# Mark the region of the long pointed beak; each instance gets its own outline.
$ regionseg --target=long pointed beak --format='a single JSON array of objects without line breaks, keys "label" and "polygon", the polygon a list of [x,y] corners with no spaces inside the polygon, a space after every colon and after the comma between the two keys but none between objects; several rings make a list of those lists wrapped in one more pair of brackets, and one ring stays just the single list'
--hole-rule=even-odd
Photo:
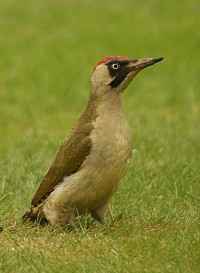
[{"label": "long pointed beak", "polygon": [[132,62],[130,62],[129,66],[132,71],[137,71],[137,70],[139,71],[149,66],[154,65],[154,64],[163,60],[163,57],[158,57],[160,58],[150,58],[140,59],[132,60]]}]

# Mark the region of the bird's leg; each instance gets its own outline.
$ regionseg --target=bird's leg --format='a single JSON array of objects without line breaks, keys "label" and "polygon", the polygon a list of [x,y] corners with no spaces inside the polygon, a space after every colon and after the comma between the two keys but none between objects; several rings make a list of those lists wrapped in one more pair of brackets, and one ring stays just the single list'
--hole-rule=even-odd
[{"label": "bird's leg", "polygon": [[108,204],[108,212],[112,221],[114,220],[112,209],[112,205],[110,201]]},{"label": "bird's leg", "polygon": [[110,202],[107,202],[105,203],[96,209],[95,209],[91,211],[91,215],[94,219],[103,224],[104,222],[105,224],[106,216],[110,206],[109,203]]},{"label": "bird's leg", "polygon": [[76,229],[77,227],[76,223],[75,223],[76,209],[74,206],[68,218],[68,224],[69,224],[71,228]]}]

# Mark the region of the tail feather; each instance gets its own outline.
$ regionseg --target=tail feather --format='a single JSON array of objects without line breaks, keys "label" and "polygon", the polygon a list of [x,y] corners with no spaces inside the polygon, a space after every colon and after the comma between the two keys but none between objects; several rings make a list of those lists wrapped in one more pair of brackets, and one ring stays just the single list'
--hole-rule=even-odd
[{"label": "tail feather", "polygon": [[32,221],[33,221],[33,222],[37,220],[37,214],[33,213],[33,209],[31,207],[22,217],[22,219],[25,223],[27,220]]},{"label": "tail feather", "polygon": [[34,222],[40,222],[38,223],[48,222],[44,215],[44,214],[41,209],[41,206],[36,207],[32,206],[31,207],[22,217],[22,221],[25,222],[29,221]]}]

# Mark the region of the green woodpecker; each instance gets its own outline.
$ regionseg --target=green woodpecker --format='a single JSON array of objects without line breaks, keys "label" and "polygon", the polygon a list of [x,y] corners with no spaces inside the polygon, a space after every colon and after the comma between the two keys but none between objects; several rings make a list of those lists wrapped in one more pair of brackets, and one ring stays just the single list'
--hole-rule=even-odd
[{"label": "green woodpecker", "polygon": [[164,58],[131,59],[127,57],[119,56],[110,56],[102,60],[95,66],[91,80],[91,89],[87,106],[85,110],[67,137],[60,146],[54,160],[41,182],[31,202],[31,207],[23,217],[23,220],[38,221],[44,220],[53,225],[62,226],[69,224],[72,227],[76,227],[75,216],[89,213],[95,219],[101,223],[105,222],[110,200],[113,196],[118,188],[127,170],[128,165],[132,155],[132,134],[124,113],[122,99],[124,91],[133,79],[141,70],[162,60]]}]

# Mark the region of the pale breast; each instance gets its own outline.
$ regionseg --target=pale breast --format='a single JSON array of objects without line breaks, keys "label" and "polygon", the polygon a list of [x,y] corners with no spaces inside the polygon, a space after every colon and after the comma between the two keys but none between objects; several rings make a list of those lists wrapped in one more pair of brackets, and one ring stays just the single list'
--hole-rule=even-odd
[{"label": "pale breast", "polygon": [[76,207],[81,214],[97,207],[105,202],[107,202],[117,189],[127,169],[128,163],[132,154],[132,138],[129,126],[122,112],[117,114],[115,117],[107,116],[105,120],[102,116],[94,120],[94,129],[91,134],[92,148],[90,154],[83,163],[79,171],[64,179],[63,183],[56,187],[55,191],[51,194],[51,198],[56,200],[52,202],[60,203],[60,207],[66,203]]},{"label": "pale breast", "polygon": [[92,147],[90,158],[88,158],[88,166],[93,166],[94,169],[99,172],[104,180],[108,179],[110,184],[118,184],[125,172],[127,167],[127,164],[132,154],[132,136],[130,128],[123,113],[117,113],[115,117],[110,118],[108,117],[104,120],[102,117],[97,119],[94,123],[95,128],[92,133],[91,137],[93,146]]}]

